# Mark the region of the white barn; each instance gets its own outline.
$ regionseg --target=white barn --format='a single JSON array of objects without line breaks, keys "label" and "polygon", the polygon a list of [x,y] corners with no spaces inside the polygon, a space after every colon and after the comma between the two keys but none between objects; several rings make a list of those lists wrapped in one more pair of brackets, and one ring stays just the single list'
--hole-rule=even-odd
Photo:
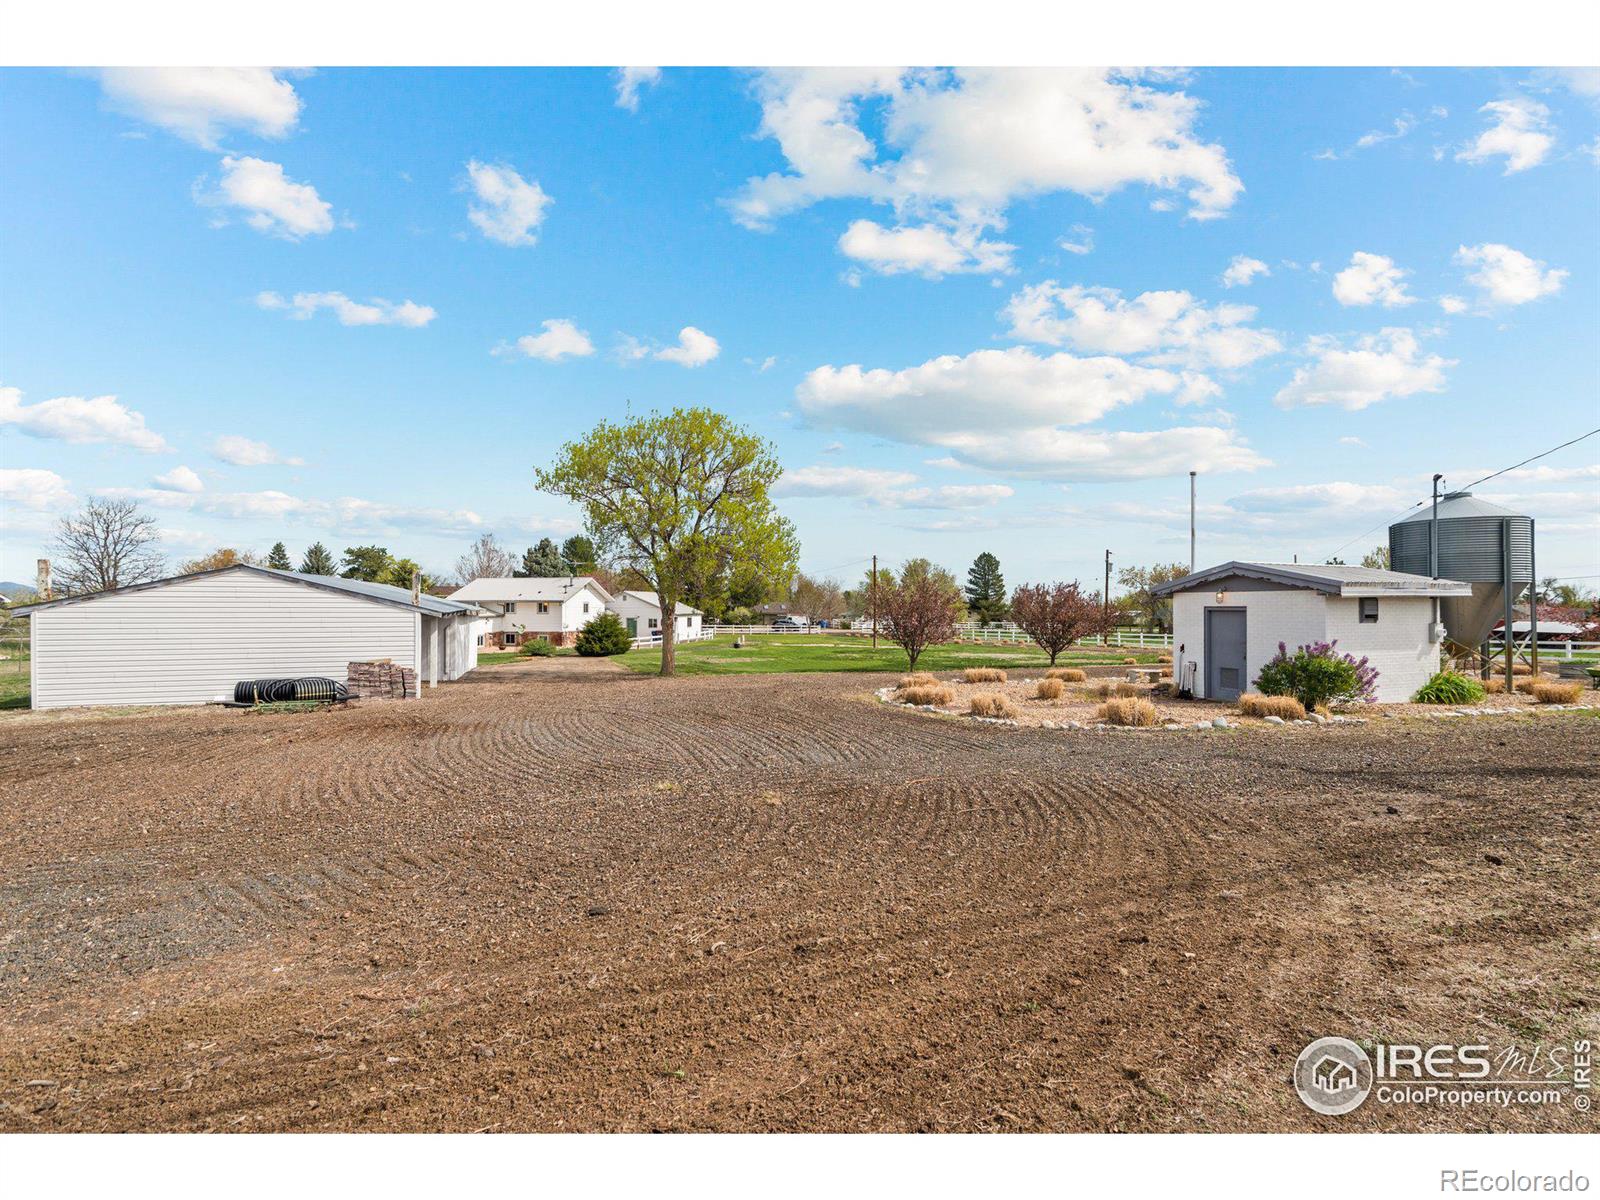
[{"label": "white barn", "polygon": [[1283,564],[1232,561],[1156,587],[1152,594],[1173,598],[1174,681],[1200,698],[1232,700],[1251,688],[1263,665],[1276,654],[1280,641],[1292,651],[1300,645],[1337,640],[1339,651],[1368,659],[1377,672],[1376,700],[1388,703],[1405,702],[1440,668],[1440,645],[1445,631],[1437,624],[1436,599],[1471,595],[1471,584],[1372,568],[1337,565]]},{"label": "white barn", "polygon": [[470,605],[422,594],[414,601],[408,588],[239,564],[214,570],[31,605],[16,611],[31,617],[33,709],[106,705],[198,704],[231,698],[235,682],[264,677],[325,676],[343,682],[349,662],[382,659],[418,670],[418,680],[432,684],[460,677],[477,666]]},{"label": "white barn", "polygon": [[[624,590],[612,598],[607,607],[622,619],[630,637],[659,639],[663,634],[663,616],[658,594],[652,591]],[[703,615],[700,610],[680,601],[675,608],[675,641],[697,640],[703,636]]]},{"label": "white barn", "polygon": [[498,649],[538,638],[559,646],[572,645],[584,626],[606,609],[613,597],[594,579],[587,576],[562,576],[558,577],[482,577],[474,579],[452,593],[451,600],[470,603],[489,613],[474,623],[474,641],[480,647]]}]

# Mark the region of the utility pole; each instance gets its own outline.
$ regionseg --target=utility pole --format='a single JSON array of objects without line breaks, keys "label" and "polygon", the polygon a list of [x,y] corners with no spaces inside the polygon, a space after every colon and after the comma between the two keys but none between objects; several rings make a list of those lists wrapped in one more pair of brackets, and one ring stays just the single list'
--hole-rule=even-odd
[{"label": "utility pole", "polygon": [[871,612],[871,646],[874,651],[877,647],[877,596],[878,579],[877,554],[872,555],[871,577],[869,588],[869,605]]},{"label": "utility pole", "polygon": [[1190,551],[1189,570],[1192,575],[1196,569],[1196,482],[1197,472],[1191,470],[1189,474],[1190,484]]},{"label": "utility pole", "polygon": [[1112,554],[1109,548],[1105,552],[1105,558],[1103,600],[1103,608],[1101,645],[1109,645],[1110,622],[1109,613],[1109,585],[1112,561]]}]

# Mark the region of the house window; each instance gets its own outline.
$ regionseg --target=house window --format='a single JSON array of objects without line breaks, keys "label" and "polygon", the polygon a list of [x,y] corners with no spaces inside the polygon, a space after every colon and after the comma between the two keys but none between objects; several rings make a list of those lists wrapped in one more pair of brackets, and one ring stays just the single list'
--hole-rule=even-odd
[{"label": "house window", "polygon": [[517,634],[514,632],[506,632],[504,635],[504,643],[509,646],[517,644]]},{"label": "house window", "polygon": [[1360,598],[1359,623],[1378,623],[1378,597],[1373,597]]},{"label": "house window", "polygon": [[653,629],[658,627],[658,618],[648,618],[648,627]]},{"label": "house window", "polygon": [[485,639],[484,635],[478,635],[476,641],[477,646],[482,647],[485,643]]},{"label": "house window", "polygon": [[548,603],[541,602],[537,604],[537,612],[540,614],[547,614],[549,611],[549,607]]},{"label": "house window", "polygon": [[590,611],[590,602],[584,602],[582,606],[582,612],[587,615]]},{"label": "house window", "polygon": [[505,613],[509,615],[515,613],[516,609],[516,605],[515,602],[509,602],[505,608]]},{"label": "house window", "polygon": [[687,618],[688,627],[693,628],[696,620],[695,616],[691,615]]}]

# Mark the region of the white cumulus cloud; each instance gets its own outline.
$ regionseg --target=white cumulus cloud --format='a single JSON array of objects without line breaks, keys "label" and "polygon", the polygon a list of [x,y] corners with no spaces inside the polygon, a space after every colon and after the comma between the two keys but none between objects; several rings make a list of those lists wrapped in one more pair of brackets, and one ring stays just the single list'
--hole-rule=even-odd
[{"label": "white cumulus cloud", "polygon": [[473,160],[466,165],[470,187],[476,199],[469,207],[468,218],[488,239],[509,246],[533,246],[537,240],[536,231],[545,218],[547,208],[553,201],[537,182],[524,179],[515,169],[505,163],[491,164]]},{"label": "white cumulus cloud", "polygon": [[1485,162],[1495,157],[1503,157],[1505,161],[1504,174],[1508,175],[1534,167],[1544,161],[1555,143],[1549,129],[1549,111],[1546,106],[1528,97],[1513,97],[1485,104],[1479,111],[1490,115],[1492,123],[1473,143],[1456,154],[1457,160],[1475,163]]},{"label": "white cumulus cloud", "polygon": [[557,362],[564,358],[590,356],[596,351],[587,333],[577,327],[573,321],[566,319],[551,319],[541,322],[543,333],[522,335],[512,345],[500,348],[496,353],[517,354],[549,362]]},{"label": "white cumulus cloud", "polygon": [[1002,474],[1057,479],[1132,479],[1186,470],[1249,469],[1266,461],[1224,429],[1191,427],[1144,432],[1072,430],[1153,395],[1172,395],[1184,385],[1179,374],[1135,365],[1114,357],[1080,358],[1064,352],[1041,356],[1022,346],[1004,350],[980,350],[963,357],[945,356],[902,370],[825,366],[812,370],[797,389],[798,406],[813,424],[836,426],[949,452],[936,462],[972,466]]},{"label": "white cumulus cloud", "polygon": [[1266,276],[1271,274],[1269,266],[1260,260],[1242,255],[1235,255],[1219,279],[1222,285],[1227,288],[1248,286],[1258,276]]},{"label": "white cumulus cloud", "polygon": [[1376,303],[1386,307],[1404,306],[1415,302],[1416,298],[1406,292],[1405,278],[1410,272],[1397,266],[1390,257],[1358,251],[1353,254],[1350,265],[1335,275],[1332,286],[1333,295],[1343,306],[1369,306]]},{"label": "white cumulus cloud", "polygon": [[870,220],[863,219],[853,222],[839,239],[838,247],[845,256],[865,264],[879,273],[889,275],[912,271],[932,280],[951,273],[989,273],[1010,271],[1014,245],[981,239],[975,229],[947,228],[936,224],[908,225],[886,228]]},{"label": "white cumulus cloud", "polygon": [[290,180],[280,164],[248,156],[226,156],[221,161],[221,175],[214,189],[197,191],[196,198],[205,205],[239,210],[250,227],[262,233],[297,241],[309,235],[325,235],[335,228],[331,205],[321,199],[313,185]]},{"label": "white cumulus cloud", "polygon": [[680,331],[677,345],[660,349],[654,352],[653,356],[656,360],[674,363],[689,368],[700,367],[715,359],[720,354],[720,345],[714,337],[692,326],[686,326]]},{"label": "white cumulus cloud", "polygon": [[[727,203],[735,219],[750,228],[766,228],[783,215],[827,199],[861,199],[892,208],[899,228],[933,225],[948,232],[976,263],[985,230],[1004,229],[1007,209],[1018,200],[1067,190],[1099,200],[1129,185],[1187,193],[1190,217],[1206,220],[1226,214],[1243,188],[1221,146],[1201,140],[1196,131],[1201,104],[1173,84],[1171,74],[1076,68],[966,68],[954,69],[850,68],[778,68],[761,73],[754,88],[762,107],[761,135],[776,140],[789,170],[751,178]],[[1003,243],[982,251],[992,262]]]},{"label": "white cumulus cloud", "polygon": [[1291,381],[1275,395],[1275,403],[1282,408],[1328,405],[1356,411],[1386,399],[1445,390],[1445,369],[1456,364],[1435,354],[1424,354],[1413,331],[1403,328],[1386,328],[1379,333],[1362,337],[1348,349],[1333,337],[1310,338],[1304,349],[1311,362],[1297,369]]},{"label": "white cumulus cloud", "polygon": [[1257,309],[1246,305],[1222,304],[1209,308],[1185,291],[1149,291],[1127,300],[1115,289],[1077,285],[1062,286],[1052,280],[1026,287],[1011,297],[1001,315],[1009,321],[1011,337],[1051,345],[1069,345],[1084,351],[1124,355],[1152,355],[1163,361],[1197,367],[1239,369],[1283,348],[1274,334],[1250,326]]},{"label": "white cumulus cloud", "polygon": [[856,499],[869,506],[893,508],[960,509],[991,506],[1015,494],[1013,487],[1002,484],[943,485],[935,487],[917,486],[918,477],[911,472],[843,466],[817,465],[786,471],[774,489],[775,495],[787,497],[834,497]]},{"label": "white cumulus cloud", "polygon": [[1503,244],[1485,243],[1473,246],[1459,246],[1455,256],[1456,263],[1466,268],[1477,268],[1466,277],[1482,294],[1488,302],[1499,305],[1520,305],[1559,292],[1569,274],[1567,270],[1547,267],[1545,263]]},{"label": "white cumulus cloud", "polygon": [[30,405],[23,404],[21,391],[14,387],[0,387],[0,426],[11,426],[30,436],[79,444],[116,444],[151,453],[163,452],[171,449],[161,436],[148,429],[143,414],[127,408],[112,394],[91,398],[71,396],[53,398]]},{"label": "white cumulus cloud", "polygon": [[198,474],[186,465],[180,465],[167,472],[156,476],[152,481],[153,486],[162,490],[194,494],[204,490],[204,484]]},{"label": "white cumulus cloud", "polygon": [[661,77],[661,68],[656,66],[617,67],[616,76],[616,105],[629,111],[637,111],[639,104],[639,95],[642,88],[656,84]]},{"label": "white cumulus cloud", "polygon": [[267,443],[236,435],[223,435],[215,439],[211,449],[214,456],[220,460],[238,466],[281,465],[298,466],[303,465],[302,459],[281,454]]},{"label": "white cumulus cloud", "polygon": [[0,500],[37,512],[54,511],[71,505],[76,501],[65,479],[53,471],[30,468],[0,468]]},{"label": "white cumulus cloud", "polygon": [[268,138],[283,138],[295,128],[302,104],[292,85],[272,69],[261,67],[115,67],[98,70],[99,83],[111,108],[166,129],[205,149],[215,150],[224,131],[233,129]]},{"label": "white cumulus cloud", "polygon": [[327,309],[335,314],[340,324],[348,326],[395,325],[411,328],[423,328],[436,317],[436,310],[429,306],[417,304],[409,299],[398,303],[376,297],[365,303],[352,300],[342,292],[296,293],[290,300],[275,292],[267,291],[258,294],[256,302],[262,309],[286,311],[293,319],[308,320],[320,310]]}]

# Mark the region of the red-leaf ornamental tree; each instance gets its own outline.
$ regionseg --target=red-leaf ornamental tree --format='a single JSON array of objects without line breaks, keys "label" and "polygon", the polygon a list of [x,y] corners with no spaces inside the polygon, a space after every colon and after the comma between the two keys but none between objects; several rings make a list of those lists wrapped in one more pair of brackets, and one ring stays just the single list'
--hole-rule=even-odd
[{"label": "red-leaf ornamental tree", "polygon": [[1104,621],[1100,598],[1081,592],[1077,583],[1023,585],[1016,589],[1011,604],[1011,618],[1037,644],[1049,654],[1051,665],[1055,664],[1058,655],[1081,638],[1103,632]]},{"label": "red-leaf ornamental tree", "polygon": [[879,586],[877,604],[879,617],[887,621],[887,637],[907,651],[910,669],[915,670],[918,658],[928,646],[953,640],[955,633],[955,613],[952,586],[948,579],[929,573],[923,573],[892,587]]}]

